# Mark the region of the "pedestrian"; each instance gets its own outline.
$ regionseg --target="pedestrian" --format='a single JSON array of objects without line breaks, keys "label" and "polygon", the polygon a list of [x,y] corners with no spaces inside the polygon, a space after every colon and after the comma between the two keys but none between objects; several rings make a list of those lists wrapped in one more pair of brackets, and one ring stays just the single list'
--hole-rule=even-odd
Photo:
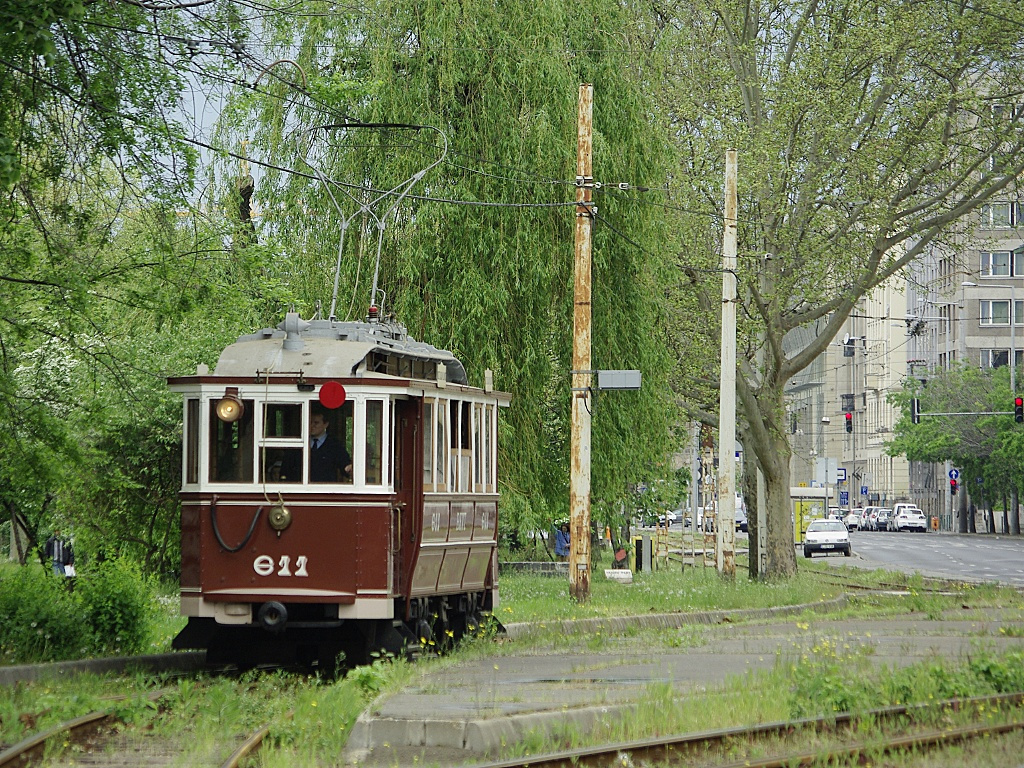
[{"label": "pedestrian", "polygon": [[561,561],[567,561],[570,553],[570,543],[569,526],[564,522],[556,532],[555,553]]},{"label": "pedestrian", "polygon": [[51,561],[54,574],[63,577],[67,576],[70,567],[70,575],[74,575],[74,554],[72,544],[62,538],[58,528],[45,543],[45,554]]}]

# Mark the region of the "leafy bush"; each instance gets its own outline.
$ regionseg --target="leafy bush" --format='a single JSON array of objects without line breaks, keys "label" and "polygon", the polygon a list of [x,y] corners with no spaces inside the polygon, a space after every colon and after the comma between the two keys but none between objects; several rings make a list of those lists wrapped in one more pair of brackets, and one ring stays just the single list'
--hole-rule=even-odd
[{"label": "leafy bush", "polygon": [[89,626],[94,636],[94,648],[100,652],[127,654],[139,653],[146,648],[151,614],[155,600],[153,586],[132,562],[119,558],[96,564],[80,577],[75,591],[82,601]]},{"label": "leafy bush", "polygon": [[63,578],[56,577],[47,570],[34,565],[5,570],[0,579],[0,660],[6,663],[21,663],[78,658],[88,653],[91,638],[81,603],[73,593],[67,590]]}]

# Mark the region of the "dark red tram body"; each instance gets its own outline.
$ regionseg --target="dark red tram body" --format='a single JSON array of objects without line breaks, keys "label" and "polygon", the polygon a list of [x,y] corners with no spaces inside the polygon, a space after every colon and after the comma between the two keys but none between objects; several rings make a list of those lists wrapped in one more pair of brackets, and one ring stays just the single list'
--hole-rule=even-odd
[{"label": "dark red tram body", "polygon": [[[481,614],[497,608],[497,410],[511,400],[507,394],[468,386],[463,365],[449,353],[410,339],[400,325],[383,322],[304,321],[291,312],[279,327],[243,337],[223,352],[214,372],[170,379],[170,387],[184,395],[181,607],[190,622],[174,641],[175,648],[206,648],[209,660],[252,664],[275,662],[331,665],[340,651],[352,662],[379,648],[396,653],[425,641],[442,646],[478,625]],[[329,421],[329,433],[342,442],[351,466],[324,480],[310,473],[311,418],[315,412]]]}]

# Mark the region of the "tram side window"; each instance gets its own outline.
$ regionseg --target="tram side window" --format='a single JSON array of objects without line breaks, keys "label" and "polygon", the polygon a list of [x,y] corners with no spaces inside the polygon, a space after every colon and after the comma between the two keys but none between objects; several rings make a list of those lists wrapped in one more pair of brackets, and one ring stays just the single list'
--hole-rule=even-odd
[{"label": "tram side window", "polygon": [[483,420],[484,407],[483,403],[473,403],[473,490],[477,492],[485,491],[484,484],[482,463],[486,452],[486,445],[483,439],[484,418]]},{"label": "tram side window", "polygon": [[352,463],[354,435],[353,402],[349,400],[337,409],[327,409],[314,402],[310,410],[310,438],[319,419],[326,420],[327,441],[317,448],[313,448],[311,443],[307,448],[309,452],[310,483],[336,483],[353,484],[352,469],[347,469]]},{"label": "tram side window", "polygon": [[433,490],[434,478],[434,430],[435,426],[433,401],[425,400],[423,406],[423,423],[424,427],[423,440],[423,484],[425,490]]},{"label": "tram side window", "polygon": [[451,417],[451,450],[450,481],[451,489],[460,492],[465,492],[470,489],[471,459],[471,451],[470,432],[471,428],[470,403],[454,400],[450,400]]},{"label": "tram side window", "polygon": [[495,435],[494,424],[494,406],[487,403],[484,407],[484,415],[482,419],[482,441],[479,448],[482,458],[483,469],[482,474],[482,481],[484,485],[484,492],[493,493],[495,489],[494,466]]},{"label": "tram side window", "polygon": [[365,441],[365,471],[364,482],[368,485],[380,485],[382,481],[382,465],[384,434],[383,430],[384,426],[384,404],[382,400],[367,400],[365,407],[366,418]]},{"label": "tram side window", "polygon": [[217,400],[210,402],[209,425],[210,436],[209,465],[209,481],[214,482],[253,482],[254,447],[253,422],[254,405],[252,400],[243,400],[243,414],[237,421],[228,423],[218,419],[215,410]]},{"label": "tram side window", "polygon": [[445,406],[446,401],[438,399],[435,411],[436,420],[435,439],[435,490],[442,491],[446,490],[448,486],[447,475],[447,459],[448,443],[446,438],[448,421],[447,423],[448,410]]},{"label": "tram side window", "polygon": [[188,399],[186,403],[185,436],[185,483],[194,484],[199,482],[199,444],[200,404],[199,399]]}]

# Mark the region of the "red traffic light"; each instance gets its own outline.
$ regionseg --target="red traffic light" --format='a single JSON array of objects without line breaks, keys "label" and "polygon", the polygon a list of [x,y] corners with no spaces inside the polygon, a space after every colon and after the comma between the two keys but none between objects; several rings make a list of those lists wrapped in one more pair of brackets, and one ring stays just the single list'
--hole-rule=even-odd
[{"label": "red traffic light", "polygon": [[951,495],[956,495],[958,491],[958,481],[955,479],[950,479],[950,491]]},{"label": "red traffic light", "polygon": [[1014,416],[1015,422],[1020,423],[1024,422],[1024,397],[1017,396],[1014,400]]},{"label": "red traffic light", "polygon": [[852,417],[852,413],[847,412],[849,413],[845,413],[845,426],[846,432],[851,433],[853,430]]}]

